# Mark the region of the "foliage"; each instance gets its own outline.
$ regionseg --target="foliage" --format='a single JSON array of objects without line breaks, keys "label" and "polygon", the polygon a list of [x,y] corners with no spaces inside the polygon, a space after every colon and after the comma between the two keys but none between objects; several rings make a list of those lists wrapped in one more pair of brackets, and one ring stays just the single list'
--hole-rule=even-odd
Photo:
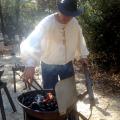
[{"label": "foliage", "polygon": [[96,62],[96,64],[109,70],[110,69],[113,67],[120,67],[120,61],[119,63],[120,55],[120,21],[120,1],[118,0],[115,1],[111,0],[100,0],[102,1],[96,0],[88,0],[81,3],[79,4],[85,7],[85,14],[78,18],[84,29],[84,31],[87,41],[89,49],[91,52],[92,53],[90,57],[92,60]]},{"label": "foliage", "polygon": [[[2,13],[4,22],[4,26],[5,28],[4,33],[8,35],[9,37],[9,39],[13,39],[16,34],[18,34],[22,36],[27,36],[34,28],[36,24],[38,24],[41,19],[49,14],[50,14],[56,10],[56,0],[0,0],[1,1]],[[0,29],[3,23],[0,22]],[[1,15],[0,17],[1,19]]]}]

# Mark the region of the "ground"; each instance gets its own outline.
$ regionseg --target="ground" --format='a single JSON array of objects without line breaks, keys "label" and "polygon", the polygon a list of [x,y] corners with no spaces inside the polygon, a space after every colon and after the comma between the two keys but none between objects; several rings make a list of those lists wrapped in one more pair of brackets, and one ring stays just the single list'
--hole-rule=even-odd
[{"label": "ground", "polygon": [[[110,90],[104,87],[98,82],[96,82],[94,86],[94,91],[96,103],[96,107],[93,108],[91,118],[90,116],[90,120],[120,120],[120,116],[119,118],[120,112],[120,103],[119,105],[120,99],[120,94],[115,94],[109,91]],[[10,105],[7,98],[6,97],[5,93],[2,89],[2,93],[4,104],[7,120],[23,120],[23,112],[21,108],[18,103],[17,98],[17,96],[26,91],[24,89],[23,91],[24,85],[25,84],[21,81],[17,79],[17,91],[18,92],[14,93],[13,86],[13,78],[12,69],[11,71],[12,66],[16,63],[20,63],[20,58],[15,56],[1,56],[0,59],[0,64],[5,64],[4,71],[5,69],[4,74],[2,77],[2,81],[7,82],[7,86],[9,90],[13,100],[16,106],[17,110],[17,112],[13,113]],[[89,117],[90,113],[89,106],[87,96],[83,101],[79,101],[77,105],[78,105],[78,111],[82,113],[86,116]],[[85,89],[84,84],[84,77],[82,73],[78,72],[79,71],[77,67],[78,66],[75,66],[76,74],[76,83],[78,92],[80,92],[84,90]],[[2,120],[1,115],[0,113],[0,120]],[[40,82],[40,80],[37,81]],[[40,78],[41,80],[41,77]]]}]

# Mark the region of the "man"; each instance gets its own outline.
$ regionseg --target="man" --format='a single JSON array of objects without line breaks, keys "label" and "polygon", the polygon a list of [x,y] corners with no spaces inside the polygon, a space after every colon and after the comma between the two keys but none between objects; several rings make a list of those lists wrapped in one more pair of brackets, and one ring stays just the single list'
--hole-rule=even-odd
[{"label": "man", "polygon": [[54,88],[59,79],[62,80],[70,77],[74,75],[74,71],[72,61],[76,56],[80,58],[82,63],[88,64],[87,63],[87,57],[89,53],[87,49],[85,41],[82,32],[82,30],[75,17],[76,16],[78,16],[82,14],[82,10],[81,9],[77,10],[77,1],[75,0],[62,0],[58,5],[58,12],[48,16],[43,19],[38,25],[35,29],[27,38],[27,39],[22,42],[20,48],[21,46],[21,55],[24,61],[25,61],[26,67],[24,73],[24,77],[25,81],[30,80],[31,83],[34,76],[36,63],[41,60],[41,64],[43,83],[43,88],[46,89],[50,89]]}]

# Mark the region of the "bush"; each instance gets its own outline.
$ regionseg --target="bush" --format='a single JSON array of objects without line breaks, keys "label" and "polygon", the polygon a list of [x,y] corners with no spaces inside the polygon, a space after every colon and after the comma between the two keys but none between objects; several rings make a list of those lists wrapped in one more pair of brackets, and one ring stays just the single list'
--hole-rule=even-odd
[{"label": "bush", "polygon": [[95,63],[101,67],[103,67],[109,70],[114,67],[120,68],[120,61],[119,63],[120,55],[120,4],[119,0],[114,1],[112,0],[100,0],[102,1],[96,0],[88,0],[79,4],[85,7],[85,14],[78,18],[83,27],[84,34],[86,38],[89,49],[91,53],[90,57],[94,63]]}]

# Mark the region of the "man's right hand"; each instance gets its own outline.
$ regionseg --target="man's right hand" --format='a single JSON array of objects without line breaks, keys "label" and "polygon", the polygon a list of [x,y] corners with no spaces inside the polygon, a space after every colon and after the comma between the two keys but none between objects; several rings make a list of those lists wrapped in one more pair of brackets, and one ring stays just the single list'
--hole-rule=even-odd
[{"label": "man's right hand", "polygon": [[34,78],[35,71],[35,67],[26,67],[23,73],[22,77],[25,83],[26,81],[26,83],[29,82],[31,84]]}]

